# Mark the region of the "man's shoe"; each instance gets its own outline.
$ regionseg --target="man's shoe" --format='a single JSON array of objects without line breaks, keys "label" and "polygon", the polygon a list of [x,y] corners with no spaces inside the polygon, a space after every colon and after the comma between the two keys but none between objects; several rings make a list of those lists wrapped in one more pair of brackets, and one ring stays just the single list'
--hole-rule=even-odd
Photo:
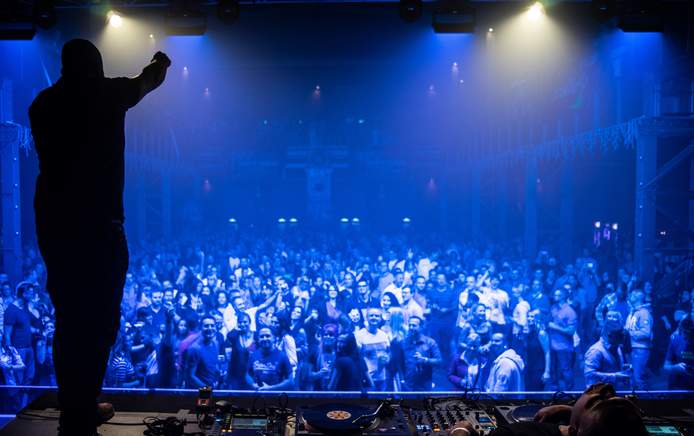
[{"label": "man's shoe", "polygon": [[115,415],[115,411],[113,405],[107,402],[97,403],[97,420],[96,425],[99,426],[104,423],[110,420]]}]

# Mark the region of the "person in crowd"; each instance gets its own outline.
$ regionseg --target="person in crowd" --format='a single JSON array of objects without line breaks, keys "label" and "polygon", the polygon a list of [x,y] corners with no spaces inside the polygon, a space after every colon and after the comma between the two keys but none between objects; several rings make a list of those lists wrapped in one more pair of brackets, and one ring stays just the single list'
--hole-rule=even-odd
[{"label": "person in crowd", "polygon": [[622,346],[624,339],[624,330],[620,322],[621,316],[618,312],[614,312],[614,316],[609,316],[603,327],[600,339],[589,348],[585,354],[584,367],[584,373],[585,381],[588,386],[598,383],[610,383],[621,389],[628,389],[631,381],[631,373],[626,370],[626,362]]},{"label": "person in crowd", "polygon": [[335,348],[338,331],[338,327],[334,324],[326,324],[323,328],[320,337],[319,347],[309,358],[309,362],[311,366],[311,370],[309,377],[313,382],[315,391],[327,390],[330,379],[330,372],[336,357],[336,352]]},{"label": "person in crowd", "polygon": [[16,299],[7,308],[4,313],[4,343],[6,347],[12,347],[19,355],[23,364],[23,368],[14,370],[16,384],[21,385],[31,384],[35,373],[35,355],[33,345],[33,335],[36,331],[36,327],[32,326],[32,320],[36,316],[29,311],[29,305],[34,295],[33,286],[26,284],[18,286]]},{"label": "person in crowd", "polygon": [[481,349],[481,338],[476,332],[470,332],[465,338],[461,332],[459,343],[459,355],[453,358],[449,366],[448,375],[448,379],[453,386],[455,390],[470,391],[482,391],[486,382],[485,373],[486,360]]},{"label": "person in crowd", "polygon": [[542,313],[540,309],[536,309],[528,312],[527,323],[527,330],[514,337],[518,341],[513,343],[515,348],[526,364],[524,375],[525,389],[529,391],[541,391],[545,389],[545,384],[551,382],[551,361],[550,340],[545,325]]},{"label": "person in crowd", "polygon": [[185,363],[187,383],[188,388],[195,389],[207,386],[212,387],[217,387],[219,379],[219,345],[216,339],[217,330],[213,316],[205,316],[201,322],[201,334],[199,338],[191,344],[186,353]]},{"label": "person in crowd", "polygon": [[251,354],[248,363],[248,367],[246,375],[246,382],[252,389],[262,391],[266,390],[270,391],[274,390],[279,391],[286,390],[290,390],[293,382],[292,377],[292,369],[287,357],[276,348],[276,341],[273,333],[271,329],[267,327],[263,327],[258,330],[258,349]]},{"label": "person in crowd", "polygon": [[681,321],[677,331],[671,337],[664,365],[664,370],[669,374],[668,385],[668,389],[691,389],[694,384],[694,320],[691,316],[687,316]]},{"label": "person in crowd", "polygon": [[488,311],[486,306],[482,303],[478,303],[472,307],[470,318],[463,325],[460,330],[460,334],[466,337],[472,332],[477,333],[480,337],[481,343],[483,346],[487,344],[491,341],[492,329],[491,323],[488,319]]},{"label": "person in crowd", "polygon": [[651,304],[646,301],[646,293],[641,289],[634,289],[629,296],[631,311],[627,318],[625,327],[630,339],[631,351],[630,360],[633,371],[633,388],[643,390],[648,388],[646,377],[648,369],[648,363],[652,346],[653,330],[653,318],[651,310]]},{"label": "person in crowd", "polygon": [[333,323],[337,323],[339,319],[342,315],[342,304],[338,300],[339,290],[333,285],[329,285],[327,291],[327,297],[324,306],[324,310],[322,318],[325,322]]},{"label": "person in crowd", "polygon": [[296,342],[289,332],[288,327],[288,321],[286,317],[274,314],[270,316],[268,324],[272,331],[276,341],[276,348],[284,354],[288,359],[293,370],[295,370],[298,364],[298,358],[296,348]]},{"label": "person in crowd", "polygon": [[369,381],[368,371],[364,362],[360,355],[354,334],[350,333],[343,333],[337,338],[336,347],[336,357],[330,372],[330,380],[327,387],[329,391],[360,391],[367,387],[368,379]]},{"label": "person in crowd", "polygon": [[549,298],[546,294],[543,287],[542,280],[537,278],[532,281],[530,292],[530,295],[528,299],[529,304],[532,309],[539,310],[541,314],[545,317],[550,314],[551,304]]},{"label": "person in crowd", "polygon": [[407,337],[402,346],[404,358],[404,377],[402,381],[403,390],[408,391],[418,391],[427,392],[432,389],[433,375],[433,369],[442,363],[442,357],[437,343],[431,338],[426,336],[422,333],[423,327],[423,319],[416,317],[410,317],[408,324],[408,330]]},{"label": "person in crowd", "polygon": [[408,327],[405,323],[404,318],[404,313],[400,307],[391,308],[390,316],[385,320],[381,329],[386,333],[390,342],[391,356],[387,369],[387,382],[388,390],[393,390],[398,391],[404,389],[401,383],[403,374],[405,373],[405,367],[406,363],[404,353],[404,345],[408,332]]},{"label": "person in crowd", "polygon": [[10,386],[15,386],[19,384],[16,380],[20,379],[21,381],[22,372],[25,368],[25,365],[21,357],[21,355],[16,348],[4,341],[0,345],[0,374],[2,377],[2,384]]},{"label": "person in crowd", "polygon": [[409,287],[404,287],[402,290],[402,305],[401,307],[403,311],[405,319],[405,323],[407,323],[410,316],[415,316],[424,319],[424,313],[422,307],[414,300],[411,288]]},{"label": "person in crowd", "polygon": [[607,312],[616,311],[621,314],[622,319],[626,319],[629,311],[627,298],[629,285],[622,280],[617,286],[616,291],[612,283],[608,283],[606,287],[608,291],[603,297],[595,309],[595,318],[598,323],[598,327],[602,328],[605,321],[605,316]]},{"label": "person in crowd", "polygon": [[363,320],[361,311],[357,308],[353,308],[348,312],[347,316],[349,320],[349,332],[354,333],[365,326],[364,320]]},{"label": "person in crowd", "polygon": [[166,311],[163,306],[163,291],[154,288],[151,293],[150,304],[145,308],[149,313],[147,314],[148,324],[152,326],[153,331],[161,332],[166,322]]},{"label": "person in crowd", "polygon": [[574,334],[576,333],[577,317],[576,313],[572,307],[568,304],[566,292],[563,288],[557,288],[553,294],[553,305],[551,309],[551,320],[548,324],[547,329],[549,335],[552,361],[551,366],[553,371],[552,378],[552,385],[558,389],[563,391],[572,389],[574,377],[573,373],[574,357]]},{"label": "person in crowd", "polygon": [[506,323],[506,318],[509,312],[510,299],[508,294],[506,291],[499,288],[500,280],[495,276],[489,280],[489,286],[482,287],[482,292],[480,296],[480,301],[486,305],[489,311],[489,316],[488,318],[494,327],[494,331],[502,331]]},{"label": "person in crowd", "polygon": [[135,368],[132,362],[130,349],[132,338],[128,335],[121,335],[115,345],[112,351],[107,374],[107,380],[109,385],[115,387],[131,388],[138,387],[140,383],[136,376]]},{"label": "person in crowd", "polygon": [[431,310],[430,315],[427,316],[430,335],[439,345],[443,357],[449,359],[451,355],[451,343],[453,340],[451,333],[451,329],[455,324],[455,320],[457,316],[457,295],[451,287],[445,273],[436,273],[436,285],[434,289],[427,293],[428,306]]},{"label": "person in crowd", "polygon": [[397,298],[392,292],[384,291],[381,296],[380,301],[380,307],[382,311],[384,319],[388,319],[390,315],[390,311],[394,308],[399,308],[399,304]]},{"label": "person in crowd", "polygon": [[367,310],[372,307],[376,307],[376,303],[372,300],[371,295],[371,291],[367,280],[362,279],[357,282],[357,292],[354,298],[352,307],[353,307],[359,310],[363,319],[367,319]]},{"label": "person in crowd", "polygon": [[367,314],[367,326],[359,330],[355,334],[355,339],[358,347],[365,361],[371,381],[375,391],[386,391],[387,370],[386,370],[391,358],[390,342],[387,335],[380,327],[382,320],[382,314],[380,308],[369,308]]},{"label": "person in crowd", "polygon": [[504,333],[499,332],[492,335],[489,351],[489,356],[490,364],[489,374],[485,388],[486,392],[518,392],[524,390],[524,382],[523,373],[525,365],[521,357],[512,349],[508,347],[508,343]]},{"label": "person in crowd", "polygon": [[226,343],[227,347],[230,348],[230,358],[227,360],[228,364],[227,374],[228,378],[227,382],[230,388],[240,390],[249,388],[247,387],[245,374],[247,370],[249,357],[256,349],[256,345],[254,335],[250,328],[250,317],[247,313],[243,312],[238,315],[237,327],[227,334]]}]

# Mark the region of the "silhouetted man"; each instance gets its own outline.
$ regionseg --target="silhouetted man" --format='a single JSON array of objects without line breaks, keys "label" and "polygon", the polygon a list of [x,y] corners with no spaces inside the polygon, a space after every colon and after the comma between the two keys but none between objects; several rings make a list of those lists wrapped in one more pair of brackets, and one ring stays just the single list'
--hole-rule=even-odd
[{"label": "silhouetted man", "polygon": [[128,262],[128,250],[123,228],[124,144],[124,124],[126,111],[161,84],[171,63],[165,54],[157,52],[148,66],[136,78],[104,78],[101,54],[90,41],[76,39],[65,43],[62,52],[62,76],[56,83],[39,94],[29,109],[31,126],[39,160],[39,172],[34,203],[38,244],[47,267],[48,279],[47,287],[56,311],[56,327],[54,339],[54,360],[61,411],[59,435],[94,435],[97,426],[114,415],[112,407],[104,403],[97,405],[110,348],[114,343],[119,325],[120,307]]}]

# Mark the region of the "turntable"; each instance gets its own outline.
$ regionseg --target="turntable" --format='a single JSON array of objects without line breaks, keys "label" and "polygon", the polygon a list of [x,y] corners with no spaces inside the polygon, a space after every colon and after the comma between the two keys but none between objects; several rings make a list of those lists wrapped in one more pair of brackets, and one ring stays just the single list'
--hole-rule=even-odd
[{"label": "turntable", "polygon": [[374,409],[356,405],[342,404],[329,404],[300,408],[297,412],[297,421],[296,436],[339,435],[347,436],[356,435],[375,435],[408,436],[414,433],[409,427],[400,407],[384,402]]},{"label": "turntable", "polygon": [[500,415],[507,424],[532,421],[539,410],[544,406],[538,403],[530,403],[526,404],[499,404],[494,407],[498,415]]}]

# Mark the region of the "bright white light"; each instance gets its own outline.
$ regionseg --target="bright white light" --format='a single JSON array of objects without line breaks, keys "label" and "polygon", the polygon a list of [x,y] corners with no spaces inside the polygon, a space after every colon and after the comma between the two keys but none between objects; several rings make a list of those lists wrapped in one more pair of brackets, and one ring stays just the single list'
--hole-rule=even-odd
[{"label": "bright white light", "polygon": [[529,9],[527,13],[529,18],[533,21],[536,21],[543,17],[545,12],[543,5],[539,2],[535,2]]},{"label": "bright white light", "polygon": [[408,217],[404,217],[402,220],[403,223],[410,223],[411,221],[412,220]]},{"label": "bright white light", "polygon": [[229,223],[235,223],[237,222],[235,218],[229,218]]},{"label": "bright white light", "polygon": [[113,11],[110,11],[107,15],[109,25],[113,27],[118,28],[122,27],[123,21],[122,17],[117,13]]},{"label": "bright white light", "polygon": [[488,30],[489,34],[490,33],[494,32],[494,30],[491,26]]},{"label": "bright white light", "polygon": [[286,219],[284,218],[279,218],[278,220],[279,221],[277,222],[281,224],[286,223]]},{"label": "bright white light", "polygon": [[615,231],[619,230],[618,229],[618,223],[615,223],[612,225],[612,229]]},{"label": "bright white light", "polygon": [[154,35],[153,34],[149,34],[149,38],[152,39],[154,39]]},{"label": "bright white light", "polygon": [[344,217],[340,219],[340,222],[343,223],[348,223],[349,221],[349,219],[345,217]]},{"label": "bright white light", "polygon": [[293,218],[293,217],[289,219],[289,222],[292,223],[296,223],[298,222],[297,218]]},{"label": "bright white light", "polygon": [[352,223],[354,224],[358,224],[360,221],[360,219],[356,217],[352,218]]},{"label": "bright white light", "polygon": [[598,229],[601,227],[601,223],[600,221],[596,221],[594,224],[595,228]]}]

